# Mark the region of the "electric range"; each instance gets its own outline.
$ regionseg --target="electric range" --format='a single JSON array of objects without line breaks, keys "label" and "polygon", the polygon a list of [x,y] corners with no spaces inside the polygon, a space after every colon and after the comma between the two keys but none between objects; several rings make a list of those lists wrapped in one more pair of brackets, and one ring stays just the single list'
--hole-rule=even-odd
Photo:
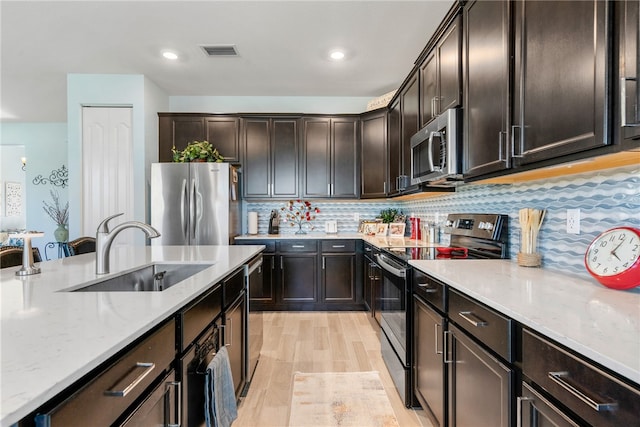
[{"label": "electric range", "polygon": [[405,405],[411,407],[418,405],[413,392],[412,363],[412,350],[408,338],[412,333],[412,287],[410,283],[411,269],[408,260],[421,260],[444,259],[456,260],[479,259],[502,259],[508,256],[507,216],[496,214],[448,214],[444,232],[450,235],[450,245],[429,247],[391,247],[381,248],[379,253],[375,255],[375,261],[382,271],[380,287],[375,296],[375,305],[380,312],[381,340],[381,349],[384,362]]}]

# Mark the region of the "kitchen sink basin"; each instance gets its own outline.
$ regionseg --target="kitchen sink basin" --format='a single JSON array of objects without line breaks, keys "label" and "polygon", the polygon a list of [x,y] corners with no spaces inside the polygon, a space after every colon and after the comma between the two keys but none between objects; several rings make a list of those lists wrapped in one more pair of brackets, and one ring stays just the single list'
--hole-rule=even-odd
[{"label": "kitchen sink basin", "polygon": [[73,290],[75,292],[157,292],[165,290],[174,285],[196,274],[213,265],[214,264],[170,264],[159,263],[150,265],[116,276],[101,280]]}]

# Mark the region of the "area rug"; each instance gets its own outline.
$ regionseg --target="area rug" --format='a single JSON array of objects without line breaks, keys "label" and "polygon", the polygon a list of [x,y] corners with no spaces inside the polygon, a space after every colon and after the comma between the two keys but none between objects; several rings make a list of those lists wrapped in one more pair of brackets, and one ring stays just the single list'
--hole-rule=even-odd
[{"label": "area rug", "polygon": [[294,375],[290,410],[289,427],[315,426],[330,427],[336,426],[369,427],[399,427],[398,423],[377,371],[366,372],[312,373],[302,373],[298,372]]}]

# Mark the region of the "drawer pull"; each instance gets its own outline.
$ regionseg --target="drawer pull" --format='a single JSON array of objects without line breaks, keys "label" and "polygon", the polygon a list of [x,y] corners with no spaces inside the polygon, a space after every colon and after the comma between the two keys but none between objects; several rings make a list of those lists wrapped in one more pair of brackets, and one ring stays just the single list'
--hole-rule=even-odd
[{"label": "drawer pull", "polygon": [[525,427],[524,423],[523,422],[522,412],[523,408],[523,403],[533,401],[534,399],[526,397],[517,397],[517,402],[516,423],[516,427]]},{"label": "drawer pull", "polygon": [[[616,402],[604,403],[600,403],[591,398],[584,392],[579,389],[572,383],[568,372],[564,371],[558,371],[556,372],[549,372],[548,377],[555,383],[560,386],[587,405],[596,411],[610,411],[616,409],[618,405]],[[595,395],[599,401],[604,401],[605,399],[599,396]]]},{"label": "drawer pull", "polygon": [[292,248],[305,248],[305,245],[292,245]]},{"label": "drawer pull", "polygon": [[345,245],[332,245],[332,248],[345,248]]},{"label": "drawer pull", "polygon": [[472,312],[470,311],[464,311],[458,313],[460,317],[461,317],[465,320],[471,324],[476,327],[483,327],[488,325],[488,323],[477,316]]},{"label": "drawer pull", "polygon": [[429,283],[418,283],[418,287],[423,288],[423,290],[427,293],[434,293],[438,292],[438,288],[427,287],[429,286]]},{"label": "drawer pull", "polygon": [[[112,390],[107,390],[103,393],[108,396],[120,397],[124,397],[140,383],[155,367],[155,364],[153,363],[138,362],[133,369],[130,370],[119,382],[115,384]],[[122,380],[128,378],[130,374],[139,369],[139,368],[143,368],[142,372],[125,387],[120,389],[118,387],[122,381]]]}]

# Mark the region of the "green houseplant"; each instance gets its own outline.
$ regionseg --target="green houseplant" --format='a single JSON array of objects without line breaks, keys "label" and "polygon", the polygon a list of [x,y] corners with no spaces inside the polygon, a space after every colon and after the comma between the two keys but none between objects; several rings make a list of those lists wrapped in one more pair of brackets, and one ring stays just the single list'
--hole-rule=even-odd
[{"label": "green houseplant", "polygon": [[207,141],[193,141],[188,143],[184,150],[176,150],[175,145],[172,149],[173,157],[173,162],[223,162],[224,160],[223,156]]}]

